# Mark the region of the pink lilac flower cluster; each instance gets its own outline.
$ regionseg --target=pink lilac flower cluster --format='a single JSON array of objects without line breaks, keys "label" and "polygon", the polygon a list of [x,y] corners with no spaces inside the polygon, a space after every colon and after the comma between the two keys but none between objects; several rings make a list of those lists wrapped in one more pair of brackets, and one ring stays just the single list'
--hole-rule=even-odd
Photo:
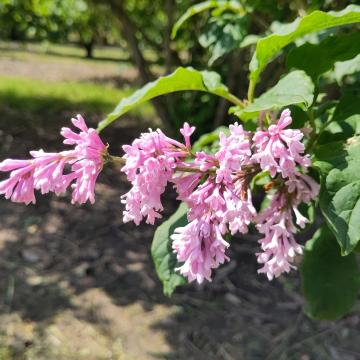
[{"label": "pink lilac flower cluster", "polygon": [[[226,234],[247,233],[249,223],[255,223],[264,237],[260,242],[262,253],[257,254],[258,262],[264,265],[258,272],[266,273],[269,279],[289,271],[296,254],[301,254],[303,248],[295,242],[294,234],[297,230],[292,220],[295,214],[297,226],[304,227],[307,220],[297,208],[303,202],[308,202],[315,198],[318,192],[318,185],[308,176],[302,173],[310,164],[309,156],[304,154],[303,133],[299,130],[287,128],[292,122],[290,111],[286,109],[281,114],[280,119],[266,130],[258,130],[255,134],[245,131],[241,125],[236,124],[229,126],[230,134],[220,133],[219,138],[219,149],[214,155],[202,152],[192,153],[189,137],[195,129],[186,124],[180,131],[185,136],[185,145],[168,138],[160,131],[144,134],[130,146],[124,146],[126,163],[123,169],[134,186],[123,198],[126,208],[124,215],[124,221],[134,221],[137,225],[145,215],[148,222],[153,223],[163,208],[161,204],[161,196],[168,182],[172,182],[178,194],[178,199],[186,203],[188,207],[188,225],[174,230],[172,247],[180,264],[177,270],[191,281],[211,280],[212,270],[229,259],[225,253],[230,244],[225,240]],[[279,184],[268,209],[258,214],[253,205],[249,184],[254,176],[261,171],[266,171]]]},{"label": "pink lilac flower cluster", "polygon": [[47,153],[42,150],[29,152],[33,159],[23,160],[6,159],[0,163],[0,171],[5,172],[10,172],[9,178],[0,182],[0,194],[4,194],[6,199],[10,199],[14,202],[18,202],[27,204],[36,202],[34,190],[40,190],[42,194],[53,192],[58,195],[65,192],[68,187],[72,187],[72,203],[77,203],[82,204],[88,201],[94,204],[94,189],[97,178],[103,166],[103,161],[106,151],[106,147],[101,140],[95,129],[88,128],[83,118],[79,114],[76,118],[72,119],[72,123],[79,131],[75,132],[69,128],[62,128],[61,134],[64,138],[64,144],[73,146],[73,149],[55,153]]},{"label": "pink lilac flower cluster", "polygon": [[257,271],[260,273],[265,273],[269,280],[279,276],[284,272],[288,272],[295,267],[292,263],[297,253],[301,255],[303,251],[302,246],[297,243],[294,236],[297,230],[293,220],[295,218],[296,225],[303,229],[306,225],[308,219],[304,217],[298,209],[298,206],[302,203],[308,203],[316,197],[319,191],[319,186],[310,176],[303,174],[298,174],[297,178],[291,181],[285,182],[272,197],[270,204],[257,218],[257,228],[264,237],[258,241],[261,246],[262,252],[257,254],[257,259],[260,264],[264,264],[262,268]]},{"label": "pink lilac flower cluster", "polygon": [[257,131],[254,136],[254,142],[257,150],[252,158],[260,164],[262,169],[268,171],[273,178],[279,175],[284,181],[283,185],[279,186],[271,201],[270,206],[259,215],[256,220],[258,229],[264,236],[259,242],[263,252],[257,254],[258,262],[264,266],[258,272],[266,274],[269,280],[279,276],[284,272],[289,272],[291,268],[296,268],[292,264],[297,254],[302,254],[302,246],[296,243],[294,235],[297,230],[293,222],[293,215],[295,215],[296,223],[300,228],[304,228],[308,220],[298,211],[298,206],[302,203],[308,203],[318,195],[319,186],[313,179],[299,171],[297,165],[304,169],[310,166],[309,154],[303,155],[305,148],[302,142],[303,134],[299,129],[284,129],[292,123],[291,112],[287,109],[282,112],[278,124],[270,125],[268,131]]},{"label": "pink lilac flower cluster", "polygon": [[[173,179],[181,200],[187,203],[189,210],[188,215],[189,225],[176,229],[172,238],[174,251],[176,252],[178,261],[184,264],[177,269],[191,281],[196,280],[199,284],[205,279],[210,281],[212,270],[229,259],[224,253],[229,244],[223,238],[229,231],[233,234],[239,231],[243,233],[247,232],[247,227],[256,213],[251,200],[251,193],[247,189],[246,178],[239,169],[244,166],[251,166],[250,134],[244,131],[240,124],[230,125],[230,136],[220,133],[220,150],[214,155],[199,153],[195,154],[194,166],[198,166],[202,172],[212,170],[204,183],[199,184],[200,176],[190,175],[177,177]],[[190,183],[191,192],[187,189]]]},{"label": "pink lilac flower cluster", "polygon": [[277,124],[273,124],[269,126],[268,130],[264,131],[260,130],[256,132],[253,139],[256,147],[256,152],[253,156],[253,159],[259,163],[262,170],[269,172],[273,178],[279,172],[283,178],[290,178],[299,171],[296,166],[306,167],[310,166],[310,160],[309,155],[302,155],[305,149],[304,145],[301,141],[303,137],[303,133],[297,129],[286,129],[292,122],[291,114],[289,109],[287,109],[282,112]]},{"label": "pink lilac flower cluster", "polygon": [[160,197],[165,190],[167,184],[173,176],[176,166],[182,164],[189,154],[191,148],[189,138],[195,129],[186,123],[181,131],[185,139],[185,145],[164,135],[161,130],[151,131],[148,133],[143,133],[140,138],[134,140],[132,144],[123,146],[123,149],[125,153],[124,158],[126,162],[125,166],[121,169],[127,176],[132,185],[131,191],[122,196],[122,201],[126,207],[124,214],[124,222],[133,221],[137,226],[145,216],[147,223],[154,224],[155,219],[161,217],[160,212],[163,208]]},{"label": "pink lilac flower cluster", "polygon": [[[123,222],[133,221],[137,226],[143,219],[152,225],[161,215],[163,208],[161,196],[170,182],[178,192],[178,199],[186,203],[188,207],[188,225],[174,230],[172,247],[181,266],[176,269],[190,281],[211,280],[213,270],[229,259],[225,251],[230,245],[225,239],[228,234],[247,233],[250,223],[254,223],[263,237],[259,242],[262,252],[256,255],[262,267],[259,271],[271,279],[294,267],[293,262],[296,254],[301,254],[303,248],[294,240],[297,227],[303,228],[308,220],[298,210],[300,203],[308,203],[317,196],[319,188],[315,181],[304,173],[310,165],[309,155],[304,154],[303,133],[299,130],[287,128],[292,122],[290,111],[286,109],[281,114],[280,119],[266,130],[259,130],[253,133],[246,131],[237,123],[229,127],[229,134],[220,133],[218,151],[214,154],[193,151],[190,138],[195,129],[186,123],[180,131],[184,138],[184,143],[169,138],[160,130],[145,132],[130,145],[122,146],[125,154],[122,158],[116,158],[133,187],[121,197],[125,207]],[[65,192],[68,187],[72,187],[72,203],[95,202],[94,191],[96,180],[105,162],[114,161],[115,157],[109,155],[96,130],[87,127],[83,118],[79,115],[73,122],[77,132],[67,128],[60,130],[66,144],[74,148],[57,153],[47,153],[41,150],[30,152],[32,160],[6,160],[0,163],[0,171],[10,172],[9,178],[0,182],[0,193],[15,202],[35,203],[34,189],[44,193],[52,192],[59,194]],[[269,207],[258,214],[252,202],[250,184],[253,178],[264,170],[273,179],[274,191]]]}]

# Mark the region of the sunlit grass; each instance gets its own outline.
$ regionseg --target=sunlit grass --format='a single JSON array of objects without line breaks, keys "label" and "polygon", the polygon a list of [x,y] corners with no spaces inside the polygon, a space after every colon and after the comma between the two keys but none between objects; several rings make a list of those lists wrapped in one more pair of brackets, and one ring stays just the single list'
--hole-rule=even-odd
[{"label": "sunlit grass", "polygon": [[66,44],[67,45],[53,44],[48,42],[36,43],[25,43],[4,41],[0,41],[1,56],[5,56],[23,60],[30,59],[34,60],[35,58],[42,59],[60,61],[69,59],[73,61],[77,59],[81,61],[96,63],[111,63],[115,64],[121,61],[123,61],[129,58],[128,54],[122,49],[118,47],[102,46],[96,46],[93,53],[94,57],[93,59],[86,59],[86,53],[84,49],[76,45]]},{"label": "sunlit grass", "polygon": [[[111,112],[122,98],[128,96],[136,90],[133,88],[119,89],[109,85],[88,83],[84,82],[48,82],[21,77],[0,76],[0,110],[10,109],[17,112],[31,112],[35,113],[80,110],[90,114],[92,112],[104,114]],[[134,110],[133,114],[145,118],[153,115],[153,107],[149,104],[146,104]]]}]

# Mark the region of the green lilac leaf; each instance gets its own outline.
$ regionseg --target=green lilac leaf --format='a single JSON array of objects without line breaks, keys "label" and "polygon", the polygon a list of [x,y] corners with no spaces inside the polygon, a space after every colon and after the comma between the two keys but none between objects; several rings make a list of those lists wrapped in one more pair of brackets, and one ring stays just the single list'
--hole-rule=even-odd
[{"label": "green lilac leaf", "polygon": [[297,105],[304,109],[310,107],[313,101],[314,85],[311,79],[304,71],[296,70],[282,77],[274,87],[267,91],[259,97],[252,103],[243,109],[238,107],[232,108],[232,112],[241,119],[246,121],[247,120],[257,117],[260,111],[280,109],[286,106],[293,105]]},{"label": "green lilac leaf", "polygon": [[187,223],[187,208],[186,204],[182,203],[174,214],[157,228],[155,232],[151,248],[151,252],[157,274],[163,285],[163,291],[166,296],[170,296],[172,294],[176,287],[187,283],[187,280],[174,269],[178,267],[176,256],[173,252],[172,247],[172,241],[170,237],[174,232],[177,227],[185,226]]},{"label": "green lilac leaf", "polygon": [[257,43],[256,49],[249,66],[250,70],[250,78],[254,84],[256,83],[261,73],[265,67],[274,57],[280,50],[298,38],[311,33],[337,26],[360,22],[360,6],[354,5],[350,5],[343,10],[336,12],[335,11],[329,12],[315,11],[303,17],[297,19],[293,22],[288,24],[284,24],[277,29],[277,32],[259,40]]},{"label": "green lilac leaf", "polygon": [[98,128],[99,132],[116,120],[121,116],[131,110],[143,103],[161,95],[181,91],[201,91],[210,93],[224,98],[232,102],[236,102],[236,98],[230,94],[227,87],[222,83],[220,75],[215,72],[209,71],[198,71],[190,67],[186,68],[180,67],[168,76],[161,77],[155,81],[148,83],[140,89],[135,92],[130,96],[122,99],[112,113],[108,114],[106,118],[99,123]]},{"label": "green lilac leaf", "polygon": [[360,241],[360,141],[360,137],[355,137],[346,143],[340,141],[324,144],[315,149],[315,155],[318,160],[314,162],[314,166],[320,171],[321,177],[321,186],[319,204],[323,214],[329,227],[335,236],[340,246],[343,255],[350,254]]},{"label": "green lilac leaf", "polygon": [[331,119],[330,124],[323,133],[318,140],[319,145],[340,140],[346,140],[352,137],[360,134],[360,90],[356,88],[345,90],[341,97],[339,102],[336,107]]},{"label": "green lilac leaf", "polygon": [[303,263],[301,267],[302,289],[307,302],[305,310],[310,317],[321,320],[335,320],[341,318],[349,312],[356,301],[360,285],[360,274],[355,255],[341,256],[340,249],[331,232],[325,225],[314,234],[313,238],[306,243]]},{"label": "green lilac leaf", "polygon": [[340,62],[335,63],[334,71],[333,75],[338,83],[341,83],[344,77],[348,76],[346,75],[351,75],[356,74],[360,75],[360,54],[351,60]]},{"label": "green lilac leaf", "polygon": [[240,46],[247,33],[247,18],[231,14],[225,14],[221,17],[214,17],[210,19],[203,33],[199,38],[199,42],[204,48],[208,48],[211,54],[208,64],[211,66],[216,60]]},{"label": "green lilac leaf", "polygon": [[176,36],[178,31],[187,20],[194,16],[203,12],[214,8],[220,10],[221,12],[226,10],[230,10],[239,14],[244,15],[244,9],[238,1],[228,0],[208,0],[210,1],[205,1],[194,5],[188,8],[187,10],[179,19],[174,25],[172,31],[171,37],[174,39]]},{"label": "green lilac leaf", "polygon": [[292,49],[289,53],[286,60],[286,65],[288,69],[295,68],[305,71],[314,81],[322,74],[332,69],[336,62],[349,60],[360,54],[360,32],[355,32],[353,33],[330,36],[322,41],[318,44],[313,44],[307,43],[299,47]]}]

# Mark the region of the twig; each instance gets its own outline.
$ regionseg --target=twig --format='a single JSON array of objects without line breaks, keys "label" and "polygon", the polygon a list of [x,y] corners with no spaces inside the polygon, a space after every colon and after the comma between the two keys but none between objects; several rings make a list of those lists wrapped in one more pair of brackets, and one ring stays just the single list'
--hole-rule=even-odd
[{"label": "twig", "polygon": [[[182,166],[178,166],[174,169],[177,171],[184,172],[190,172],[197,173],[195,172],[206,173],[215,173],[216,171],[216,169],[214,168],[210,168],[206,171],[202,171],[199,167],[192,167]],[[105,161],[113,163],[117,165],[124,166],[126,163],[126,159],[122,158],[124,157],[120,157],[109,155],[108,154],[105,158]]]}]

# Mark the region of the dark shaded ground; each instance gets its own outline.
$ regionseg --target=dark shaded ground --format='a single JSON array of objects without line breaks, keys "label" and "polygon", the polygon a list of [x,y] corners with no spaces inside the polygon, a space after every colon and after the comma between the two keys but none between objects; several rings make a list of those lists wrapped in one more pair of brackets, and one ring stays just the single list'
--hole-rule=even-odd
[{"label": "dark shaded ground", "polygon": [[[303,301],[299,293],[298,272],[271,282],[256,274],[257,265],[254,254],[257,249],[256,236],[233,240],[230,255],[232,261],[218,270],[212,283],[199,287],[194,285],[183,287],[170,299],[164,297],[149,254],[154,228],[146,225],[137,226],[122,223],[122,207],[119,198],[129,187],[124,178],[117,170],[107,168],[99,179],[95,206],[70,206],[68,197],[38,196],[38,204],[27,207],[0,199],[0,359],[199,359],[275,359],[327,359],[360,360],[360,325],[359,308],[346,318],[337,322],[313,322],[303,314]],[[39,128],[20,113],[0,103],[0,157],[24,157],[30,149],[43,148],[49,150],[61,149],[57,130],[68,122],[69,113],[64,109],[48,122],[42,120]],[[103,139],[109,142],[114,153],[120,151],[121,145],[130,141],[149,125],[129,118],[103,132]],[[165,219],[176,208],[173,193],[165,195]],[[96,114],[88,114],[95,127]]]}]

